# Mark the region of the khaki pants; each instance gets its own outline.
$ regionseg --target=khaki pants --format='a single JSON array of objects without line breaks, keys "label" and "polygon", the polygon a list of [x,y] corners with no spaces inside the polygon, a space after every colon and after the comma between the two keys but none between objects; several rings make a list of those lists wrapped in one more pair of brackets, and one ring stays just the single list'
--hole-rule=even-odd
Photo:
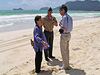
[{"label": "khaki pants", "polygon": [[71,36],[71,34],[69,33],[67,34],[61,34],[60,41],[60,48],[63,62],[64,66],[64,68],[69,67],[69,43]]}]

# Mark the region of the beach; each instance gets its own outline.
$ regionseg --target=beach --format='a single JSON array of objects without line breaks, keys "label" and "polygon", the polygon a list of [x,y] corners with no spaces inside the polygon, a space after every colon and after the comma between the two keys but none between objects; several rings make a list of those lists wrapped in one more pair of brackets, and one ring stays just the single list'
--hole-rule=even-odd
[{"label": "beach", "polygon": [[29,29],[18,30],[16,31],[12,31],[0,33],[0,75],[100,75],[100,17],[96,17],[98,18],[90,18],[79,20],[74,20],[74,25],[72,33],[71,31],[70,49],[70,66],[73,68],[70,70],[59,70],[59,67],[62,66],[62,59],[60,49],[60,35],[58,31],[59,31],[59,25],[58,27],[54,27],[54,40],[53,51],[53,55],[57,58],[53,59],[49,59],[51,60],[49,62],[45,61],[44,56],[44,51],[43,54],[43,58],[41,70],[45,70],[45,72],[38,74],[36,74],[34,68],[35,70],[35,54],[34,50],[31,45],[30,43],[30,39],[33,38],[33,28]]}]

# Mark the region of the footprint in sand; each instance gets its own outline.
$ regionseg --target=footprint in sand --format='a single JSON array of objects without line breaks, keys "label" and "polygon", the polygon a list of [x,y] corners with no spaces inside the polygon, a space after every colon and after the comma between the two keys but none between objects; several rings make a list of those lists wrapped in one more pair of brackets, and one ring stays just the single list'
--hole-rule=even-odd
[{"label": "footprint in sand", "polygon": [[23,35],[23,37],[27,37],[29,35]]},{"label": "footprint in sand", "polygon": [[28,73],[31,75],[37,73],[34,71],[36,70],[33,70]]},{"label": "footprint in sand", "polygon": [[94,69],[97,70],[99,70],[99,68]]},{"label": "footprint in sand", "polygon": [[79,48],[75,48],[72,50],[76,51],[77,50],[82,50]]}]

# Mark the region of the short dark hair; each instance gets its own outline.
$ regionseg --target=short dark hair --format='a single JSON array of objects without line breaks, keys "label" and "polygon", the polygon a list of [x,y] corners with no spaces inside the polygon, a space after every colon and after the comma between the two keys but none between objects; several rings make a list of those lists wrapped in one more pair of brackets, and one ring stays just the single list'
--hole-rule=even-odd
[{"label": "short dark hair", "polygon": [[48,7],[48,11],[52,11],[52,10],[51,6],[49,9]]},{"label": "short dark hair", "polygon": [[34,20],[37,25],[37,21],[40,21],[38,20],[42,17],[37,15]]},{"label": "short dark hair", "polygon": [[59,8],[60,10],[64,9],[65,10],[65,14],[68,10],[67,6],[64,5],[64,4],[60,7]]}]

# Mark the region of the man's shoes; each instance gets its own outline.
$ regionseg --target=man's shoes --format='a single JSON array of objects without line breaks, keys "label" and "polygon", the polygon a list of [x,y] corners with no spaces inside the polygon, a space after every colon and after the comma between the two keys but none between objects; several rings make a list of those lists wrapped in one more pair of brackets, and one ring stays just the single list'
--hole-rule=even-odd
[{"label": "man's shoes", "polygon": [[63,70],[64,68],[64,66],[60,67],[59,66],[59,70]]},{"label": "man's shoes", "polygon": [[59,70],[63,70],[64,69],[65,70],[69,70],[73,68],[69,67],[64,68],[64,66],[60,67],[59,66]]},{"label": "man's shoes", "polygon": [[51,61],[47,58],[45,60],[47,61]]},{"label": "man's shoes", "polygon": [[39,70],[41,71],[36,71],[37,74],[47,72],[44,70]]},{"label": "man's shoes", "polygon": [[69,67],[64,68],[65,70],[69,70],[73,69],[69,66]]},{"label": "man's shoes", "polygon": [[49,58],[56,58],[54,56],[50,56]]},{"label": "man's shoes", "polygon": [[41,70],[37,71],[34,72],[39,73],[40,73]]}]

